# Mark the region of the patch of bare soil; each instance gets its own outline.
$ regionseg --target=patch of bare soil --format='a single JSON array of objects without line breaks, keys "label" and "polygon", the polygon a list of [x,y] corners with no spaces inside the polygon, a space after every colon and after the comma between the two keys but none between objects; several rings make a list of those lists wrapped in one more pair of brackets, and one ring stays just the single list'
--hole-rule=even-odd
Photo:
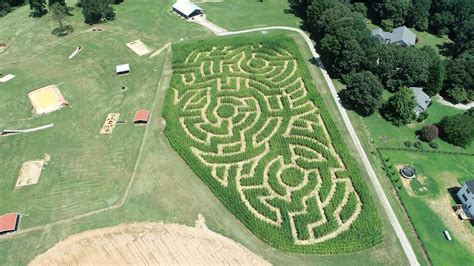
[{"label": "patch of bare soil", "polygon": [[29,265],[104,265],[133,264],[148,265],[152,264],[175,265],[271,265],[241,245],[221,235],[209,230],[203,225],[204,219],[201,215],[197,222],[198,228],[195,228],[177,224],[151,223],[143,223],[129,224],[89,231],[74,235],[59,243],[33,260]]}]

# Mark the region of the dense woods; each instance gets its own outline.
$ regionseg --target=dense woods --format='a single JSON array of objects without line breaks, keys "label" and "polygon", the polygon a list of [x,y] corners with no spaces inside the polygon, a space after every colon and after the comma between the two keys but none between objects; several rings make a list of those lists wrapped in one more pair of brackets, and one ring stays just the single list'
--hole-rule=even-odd
[{"label": "dense woods", "polygon": [[[362,115],[368,115],[374,112],[373,108],[385,107],[380,110],[384,117],[397,125],[404,125],[414,118],[405,114],[404,118],[395,118],[389,110],[394,103],[384,102],[377,92],[371,97],[359,97],[358,93],[374,91],[374,84],[381,83],[386,90],[393,93],[399,92],[402,88],[414,86],[424,88],[424,92],[431,96],[439,94],[453,103],[466,103],[474,100],[474,0],[461,0],[457,1],[447,0],[436,1],[428,0],[379,0],[371,1],[337,0],[289,0],[292,10],[304,20],[304,27],[315,41],[322,60],[332,77],[341,79],[348,87],[340,95],[345,105],[352,108]],[[454,42],[445,44],[437,51],[432,47],[403,47],[398,45],[381,43],[371,35],[366,22],[368,18],[387,32],[398,26],[413,27],[420,31],[427,31],[438,36],[447,36]],[[373,75],[365,84],[354,83],[354,75],[369,76],[367,72]],[[393,101],[402,95],[391,97]],[[405,97],[411,98],[406,92]]]}]

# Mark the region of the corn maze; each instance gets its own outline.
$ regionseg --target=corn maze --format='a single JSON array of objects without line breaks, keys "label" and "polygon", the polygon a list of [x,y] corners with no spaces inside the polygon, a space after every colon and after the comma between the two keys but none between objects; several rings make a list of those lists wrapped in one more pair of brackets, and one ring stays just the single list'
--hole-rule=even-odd
[{"label": "corn maze", "polygon": [[281,36],[277,39],[228,39],[174,46],[173,76],[166,100],[164,114],[167,124],[165,132],[173,146],[231,212],[245,224],[252,232],[271,245],[290,251],[310,253],[335,253],[359,250],[381,242],[380,222],[357,166],[353,163],[332,121],[315,91],[303,60],[299,59],[299,53],[291,39]]}]

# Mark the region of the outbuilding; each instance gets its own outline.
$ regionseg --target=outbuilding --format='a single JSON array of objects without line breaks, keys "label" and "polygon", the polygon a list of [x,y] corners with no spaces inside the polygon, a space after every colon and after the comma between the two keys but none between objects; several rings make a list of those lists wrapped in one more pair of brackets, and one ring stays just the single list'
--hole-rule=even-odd
[{"label": "outbuilding", "polygon": [[20,219],[20,217],[19,213],[6,213],[8,214],[1,215],[0,218],[0,235],[8,233],[17,231]]},{"label": "outbuilding", "polygon": [[122,65],[117,65],[116,68],[116,74],[119,76],[126,75],[130,73],[130,65],[128,64],[120,64]]},{"label": "outbuilding", "polygon": [[174,3],[172,7],[173,11],[177,13],[187,19],[197,15],[203,14],[203,9],[188,0],[178,0]]},{"label": "outbuilding", "polygon": [[140,110],[136,112],[134,119],[134,124],[139,125],[144,125],[148,124],[149,116],[150,116],[150,112],[147,110]]}]

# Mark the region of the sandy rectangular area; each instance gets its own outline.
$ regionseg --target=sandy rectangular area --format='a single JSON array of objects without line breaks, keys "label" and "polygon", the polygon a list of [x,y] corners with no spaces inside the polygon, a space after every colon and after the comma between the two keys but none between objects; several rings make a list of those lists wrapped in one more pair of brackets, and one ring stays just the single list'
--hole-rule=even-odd
[{"label": "sandy rectangular area", "polygon": [[38,115],[46,114],[60,109],[68,104],[64,98],[56,85],[51,85],[38,89],[29,93],[28,96],[33,107],[33,112]]},{"label": "sandy rectangular area", "polygon": [[101,129],[100,134],[112,134],[112,132],[115,126],[120,115],[120,113],[109,113]]},{"label": "sandy rectangular area", "polygon": [[148,54],[151,52],[151,49],[140,40],[137,39],[137,40],[130,42],[126,44],[127,46],[128,47],[138,55],[141,56]]},{"label": "sandy rectangular area", "polygon": [[24,162],[21,169],[20,170],[18,179],[16,185],[16,187],[28,186],[29,185],[37,184],[39,180],[45,161],[43,160],[33,160],[35,161],[30,161]]}]

